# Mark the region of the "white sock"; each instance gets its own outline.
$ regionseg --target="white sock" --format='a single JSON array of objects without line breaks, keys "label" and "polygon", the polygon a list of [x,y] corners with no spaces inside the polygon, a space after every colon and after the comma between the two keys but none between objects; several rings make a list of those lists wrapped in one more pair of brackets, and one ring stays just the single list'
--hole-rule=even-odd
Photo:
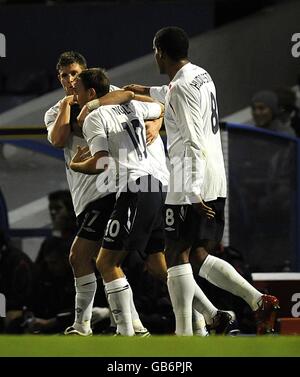
[{"label": "white sock", "polygon": [[192,304],[194,295],[195,287],[195,279],[194,281],[191,265],[188,263],[175,266],[168,269],[168,278],[167,283],[170,296],[176,320],[176,329],[175,331],[176,335],[182,335],[191,336],[193,335],[192,320]]},{"label": "white sock", "polygon": [[193,320],[193,327],[194,335],[201,336],[208,336],[209,334],[207,330],[205,320],[203,315],[194,309],[193,310],[192,316]]},{"label": "white sock", "polygon": [[91,321],[93,304],[96,291],[97,287],[96,277],[94,273],[93,273],[75,279],[75,288],[76,292],[75,301],[75,322],[73,326],[77,330],[83,332],[87,332],[91,331]]},{"label": "white sock", "polygon": [[[110,321],[110,327],[116,328],[117,326],[117,325],[114,319],[113,315],[111,311],[110,306],[109,307],[109,311],[110,311],[109,315]],[[104,289],[107,301],[108,303],[108,296],[105,283],[103,279],[102,280]],[[109,303],[108,304],[109,306]]]},{"label": "white sock", "polygon": [[[135,331],[139,331],[144,330],[144,327],[139,317],[139,315],[137,311],[136,310],[133,298],[133,293],[130,285],[127,279],[126,278],[129,287],[130,297],[130,303],[132,320],[133,326]],[[110,310],[110,326],[113,327],[117,327],[116,323],[112,314]],[[106,287],[105,289],[106,297],[107,297]]]},{"label": "white sock", "polygon": [[210,325],[211,324],[213,323],[213,319],[216,315],[218,311],[218,309],[214,306],[201,289],[195,281],[195,290],[193,302],[193,309],[195,309],[200,313],[202,313],[205,319],[206,323]]},{"label": "white sock", "polygon": [[130,302],[131,312],[133,327],[135,331],[140,331],[144,329],[144,327],[139,317],[139,315],[135,307],[134,301],[133,298],[133,293],[130,285],[128,281],[127,282],[129,287],[130,297]]},{"label": "white sock", "polygon": [[221,259],[211,255],[208,255],[205,260],[200,269],[199,274],[202,277],[206,279],[213,284],[227,291],[244,299],[254,311],[258,309],[258,302],[261,298],[263,294],[256,289],[247,281],[227,262]]},{"label": "white sock", "polygon": [[134,329],[133,329],[131,313],[130,308],[130,293],[128,283],[125,277],[119,278],[108,283],[105,283],[105,286],[111,311],[113,315],[115,321],[117,325],[117,332],[121,334],[121,335],[132,336],[134,335]]}]

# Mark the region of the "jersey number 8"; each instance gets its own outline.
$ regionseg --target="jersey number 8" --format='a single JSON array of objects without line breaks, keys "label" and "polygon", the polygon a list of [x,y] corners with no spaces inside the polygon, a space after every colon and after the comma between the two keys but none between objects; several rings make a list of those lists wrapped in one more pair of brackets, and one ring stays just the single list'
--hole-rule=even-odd
[{"label": "jersey number 8", "polygon": [[219,128],[219,121],[218,116],[217,105],[216,100],[212,92],[211,95],[211,112],[212,112],[211,116],[211,120],[212,130],[215,135],[218,132]]}]

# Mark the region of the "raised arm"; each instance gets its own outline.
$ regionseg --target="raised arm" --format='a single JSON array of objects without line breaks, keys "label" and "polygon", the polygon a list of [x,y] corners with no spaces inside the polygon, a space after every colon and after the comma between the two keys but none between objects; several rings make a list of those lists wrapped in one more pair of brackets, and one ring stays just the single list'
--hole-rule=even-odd
[{"label": "raised arm", "polygon": [[64,148],[69,137],[71,131],[70,120],[71,105],[77,101],[74,95],[70,96],[66,96],[60,103],[59,110],[57,116],[49,133],[49,139],[53,146],[60,148]]},{"label": "raised arm", "polygon": [[77,118],[77,122],[81,128],[83,124],[86,117],[89,113],[95,109],[96,109],[101,106],[108,105],[115,105],[122,104],[128,102],[133,99],[134,99],[135,95],[133,91],[125,90],[116,90],[108,93],[102,97],[98,98],[87,103],[82,109],[78,117]]},{"label": "raised arm", "polygon": [[136,84],[131,84],[123,87],[124,90],[128,90],[134,92],[134,93],[139,95],[150,96],[150,87]]}]

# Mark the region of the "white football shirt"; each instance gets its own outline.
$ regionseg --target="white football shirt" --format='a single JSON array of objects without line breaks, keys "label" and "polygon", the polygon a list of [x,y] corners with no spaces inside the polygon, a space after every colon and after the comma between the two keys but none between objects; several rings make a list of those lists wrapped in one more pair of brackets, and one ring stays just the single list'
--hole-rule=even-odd
[{"label": "white football shirt", "polygon": [[195,65],[188,63],[179,70],[168,86],[158,87],[152,87],[149,92],[153,98],[160,100],[165,96],[165,124],[167,136],[168,151],[171,165],[170,172],[170,179],[166,201],[167,204],[189,204],[199,201],[199,195],[205,201],[214,200],[218,197],[226,197],[226,178],[218,120],[218,112],[215,86],[209,74],[203,69]]},{"label": "white football shirt", "polygon": [[[104,197],[114,191],[113,187],[108,187],[105,178],[106,178],[105,174],[100,176],[94,175],[88,175],[73,171],[68,167],[77,150],[77,146],[86,147],[87,145],[85,139],[75,135],[71,132],[67,142],[64,148],[64,154],[66,166],[66,176],[73,202],[74,210],[77,216],[81,213],[90,202]],[[44,121],[48,132],[48,139],[51,144],[51,131],[53,127],[59,111],[60,101],[59,101],[45,113]],[[118,89],[117,87],[110,85],[110,91]]]},{"label": "white football shirt", "polygon": [[101,107],[89,114],[85,120],[83,127],[83,133],[92,155],[100,151],[107,151],[114,160],[119,177],[119,192],[125,187],[128,181],[135,181],[140,177],[147,175],[154,175],[154,170],[152,160],[146,147],[146,137],[144,119],[155,119],[159,117],[162,109],[158,103],[148,103],[132,101],[127,104],[121,105],[105,106]]}]

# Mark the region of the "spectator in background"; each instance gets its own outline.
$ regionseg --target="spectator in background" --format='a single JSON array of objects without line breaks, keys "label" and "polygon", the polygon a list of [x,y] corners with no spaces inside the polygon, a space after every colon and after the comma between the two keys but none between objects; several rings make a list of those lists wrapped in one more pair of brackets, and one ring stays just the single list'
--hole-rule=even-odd
[{"label": "spectator in background", "polygon": [[76,217],[73,208],[72,199],[69,191],[65,190],[61,190],[49,194],[48,198],[49,202],[49,210],[52,223],[52,236],[46,239],[42,244],[36,260],[36,263],[39,267],[47,255],[47,253],[51,253],[51,250],[62,250],[62,252],[71,247],[76,230]]},{"label": "spectator in background", "polygon": [[36,266],[36,271],[33,301],[31,308],[32,312],[27,313],[28,318],[25,324],[25,331],[32,332],[46,332],[59,331],[60,327],[59,322],[60,317],[59,313],[65,313],[62,319],[70,317],[73,313],[74,287],[72,272],[68,262],[69,251],[73,240],[76,226],[76,220],[74,212],[70,193],[66,190],[62,190],[48,194],[49,205],[49,209],[52,225],[52,235],[44,240],[39,251],[35,264]]},{"label": "spectator in background", "polygon": [[298,137],[300,136],[300,109],[297,108],[296,103],[296,95],[294,91],[290,88],[286,87],[282,87],[275,90],[275,92],[278,96],[279,118],[286,128],[292,128],[295,132]]},{"label": "spectator in background", "polygon": [[11,245],[9,241],[0,228],[0,293],[4,294],[6,298],[6,318],[0,318],[0,332],[15,333],[19,333],[23,331],[21,325],[23,321],[23,308],[31,305],[31,301],[33,286],[33,264],[29,257],[25,253]]},{"label": "spectator in background", "polygon": [[296,136],[294,129],[289,125],[284,123],[280,120],[279,115],[280,114],[278,97],[275,92],[269,91],[262,91],[255,94],[252,99],[251,103],[253,120],[254,120],[256,126],[262,128],[273,131],[284,133],[290,136]]}]

